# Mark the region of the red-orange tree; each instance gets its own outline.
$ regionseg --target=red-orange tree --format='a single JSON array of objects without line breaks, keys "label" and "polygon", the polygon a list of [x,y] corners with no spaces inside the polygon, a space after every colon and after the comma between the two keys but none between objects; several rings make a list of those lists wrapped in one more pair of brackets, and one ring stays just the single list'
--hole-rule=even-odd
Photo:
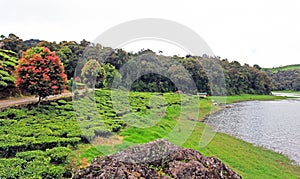
[{"label": "red-orange tree", "polygon": [[47,47],[35,47],[28,50],[22,54],[22,58],[20,59],[18,64],[16,67],[16,73],[17,75],[16,84],[22,93],[26,92],[39,97],[39,103],[44,98],[50,95],[60,94],[66,87],[67,77],[64,71],[64,67],[59,58],[55,53],[50,51]]}]

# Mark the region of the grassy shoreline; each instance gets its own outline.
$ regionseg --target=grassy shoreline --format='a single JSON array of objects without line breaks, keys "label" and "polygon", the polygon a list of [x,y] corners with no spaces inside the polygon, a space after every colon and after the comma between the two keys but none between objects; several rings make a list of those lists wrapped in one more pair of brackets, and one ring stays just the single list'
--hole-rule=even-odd
[{"label": "grassy shoreline", "polygon": [[[177,105],[172,106],[167,109],[166,114],[156,125],[146,128],[130,127],[126,128],[119,133],[118,137],[122,139],[111,145],[96,145],[94,146],[82,145],[72,154],[76,156],[80,155],[82,161],[89,161],[99,155],[106,155],[136,144],[148,142],[157,138],[169,138],[168,134],[177,129],[180,135],[170,136],[170,140],[176,138],[175,143],[182,137],[181,135],[188,135],[184,142],[180,144],[184,147],[194,149],[199,151],[206,156],[215,156],[240,174],[245,178],[300,178],[300,167],[292,164],[289,158],[285,156],[264,148],[256,146],[236,138],[223,133],[216,133],[210,143],[204,147],[200,147],[199,143],[204,130],[210,130],[205,123],[201,122],[204,118],[206,116],[222,109],[222,107],[213,105],[212,99],[218,102],[224,102],[224,97],[208,97],[210,98],[200,100],[200,114],[193,114],[193,111],[199,109],[199,104],[194,104],[188,107],[187,111],[183,112],[183,118],[191,118],[197,116],[198,122],[194,123],[190,120],[183,120],[183,125],[178,127],[176,120],[180,114],[181,107]],[[286,97],[273,96],[269,95],[241,95],[239,96],[228,96],[226,100],[226,104],[245,101],[256,100],[276,100],[285,99]],[[191,132],[187,133],[189,129]]]},{"label": "grassy shoreline", "polygon": [[300,91],[284,90],[280,91],[272,91],[272,93],[281,93],[294,94],[300,94]]},{"label": "grassy shoreline", "polygon": [[288,98],[283,96],[263,95],[257,95],[241,94],[243,95],[231,96],[219,96],[213,97],[214,100],[218,102],[221,101],[221,102],[226,101],[226,104],[230,104],[239,102],[252,101],[258,100],[261,101],[277,100],[281,100],[286,99]]},{"label": "grassy shoreline", "polygon": [[[291,160],[286,156],[260,146],[256,146],[252,144],[237,138],[224,133],[217,132],[215,137],[208,145],[203,148],[197,145],[197,141],[200,141],[200,137],[204,129],[207,125],[200,122],[196,127],[192,134],[183,147],[191,148],[199,151],[206,156],[214,156],[220,159],[226,164],[236,171],[245,178],[300,178],[300,166],[293,165]],[[228,96],[225,104],[230,104],[240,102],[258,100],[280,100],[287,99],[287,97],[266,95],[242,95],[238,96]],[[223,107],[216,111],[224,110],[224,107]]]}]

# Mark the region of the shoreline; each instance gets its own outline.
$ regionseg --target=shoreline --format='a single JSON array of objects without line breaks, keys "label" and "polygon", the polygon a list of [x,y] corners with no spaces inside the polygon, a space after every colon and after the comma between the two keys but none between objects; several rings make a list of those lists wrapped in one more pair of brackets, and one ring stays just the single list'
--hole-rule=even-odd
[{"label": "shoreline", "polygon": [[[297,167],[300,167],[300,163],[292,159],[286,154],[280,152],[273,148],[273,149],[265,147],[264,145],[258,145],[254,143],[249,142],[236,136],[223,132],[219,131],[214,129],[214,127],[207,123],[207,119],[208,120],[210,115],[219,115],[217,114],[222,112],[222,111],[227,109],[227,105],[231,104],[234,105],[234,104],[247,102],[254,101],[272,101],[283,100],[296,99],[300,97],[289,96],[285,96],[281,95],[277,96],[276,95],[272,95],[272,96],[277,97],[284,97],[281,99],[277,99],[277,98],[265,100],[265,99],[246,100],[240,99],[242,100],[239,100],[224,104],[218,104],[219,109],[218,109],[210,114],[205,115],[200,121],[201,122],[210,127],[217,133],[219,133],[223,135],[226,135],[233,138],[237,140],[241,140],[242,141],[253,145],[254,146],[259,147],[265,150],[269,150],[283,156],[287,157],[291,161],[291,165],[293,165]],[[282,94],[284,93],[279,93]]]}]

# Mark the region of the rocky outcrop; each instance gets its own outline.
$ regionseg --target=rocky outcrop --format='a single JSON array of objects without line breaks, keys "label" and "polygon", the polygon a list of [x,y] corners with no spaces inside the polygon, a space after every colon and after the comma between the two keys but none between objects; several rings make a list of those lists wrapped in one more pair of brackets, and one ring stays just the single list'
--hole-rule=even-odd
[{"label": "rocky outcrop", "polygon": [[242,177],[226,166],[219,160],[213,157],[205,157],[197,151],[191,149],[187,149],[176,146],[164,139],[160,139],[151,142],[126,149],[115,154],[97,158],[94,159],[88,168],[78,171],[73,177],[74,179],[85,178],[102,178],[106,179],[115,178],[127,178],[131,179],[142,178],[147,178],[151,179],[160,178],[164,179],[173,178],[188,178],[186,179],[194,178],[198,179],[199,178],[226,178],[237,179]]}]

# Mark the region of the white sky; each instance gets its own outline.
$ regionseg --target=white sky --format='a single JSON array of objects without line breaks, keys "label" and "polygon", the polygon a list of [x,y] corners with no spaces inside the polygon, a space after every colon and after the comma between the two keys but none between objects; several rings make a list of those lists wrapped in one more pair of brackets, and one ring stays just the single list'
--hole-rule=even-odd
[{"label": "white sky", "polygon": [[[72,40],[79,41],[84,38],[87,40],[92,41],[103,32],[114,26],[124,22],[141,18],[159,18],[168,19],[183,24],[198,33],[207,43],[213,51],[215,55],[231,60],[238,60],[240,63],[257,64],[264,67],[271,67],[275,66],[300,63],[300,1],[296,0],[275,1],[269,0],[249,0],[245,1],[237,0],[206,0],[202,1],[196,0],[153,0],[149,1],[133,0],[88,0],[84,1],[68,0],[53,0],[49,1],[33,0],[12,0],[6,1],[2,0],[0,4],[1,8],[0,13],[0,33],[6,36],[10,33],[14,33],[24,40],[32,38],[51,41]],[[176,52],[176,48],[171,49],[161,43],[153,44],[146,42],[144,43],[139,43],[140,48],[155,48],[154,51],[162,50],[165,54],[171,54]],[[125,49],[135,51],[136,46],[132,45],[128,45]]]}]

